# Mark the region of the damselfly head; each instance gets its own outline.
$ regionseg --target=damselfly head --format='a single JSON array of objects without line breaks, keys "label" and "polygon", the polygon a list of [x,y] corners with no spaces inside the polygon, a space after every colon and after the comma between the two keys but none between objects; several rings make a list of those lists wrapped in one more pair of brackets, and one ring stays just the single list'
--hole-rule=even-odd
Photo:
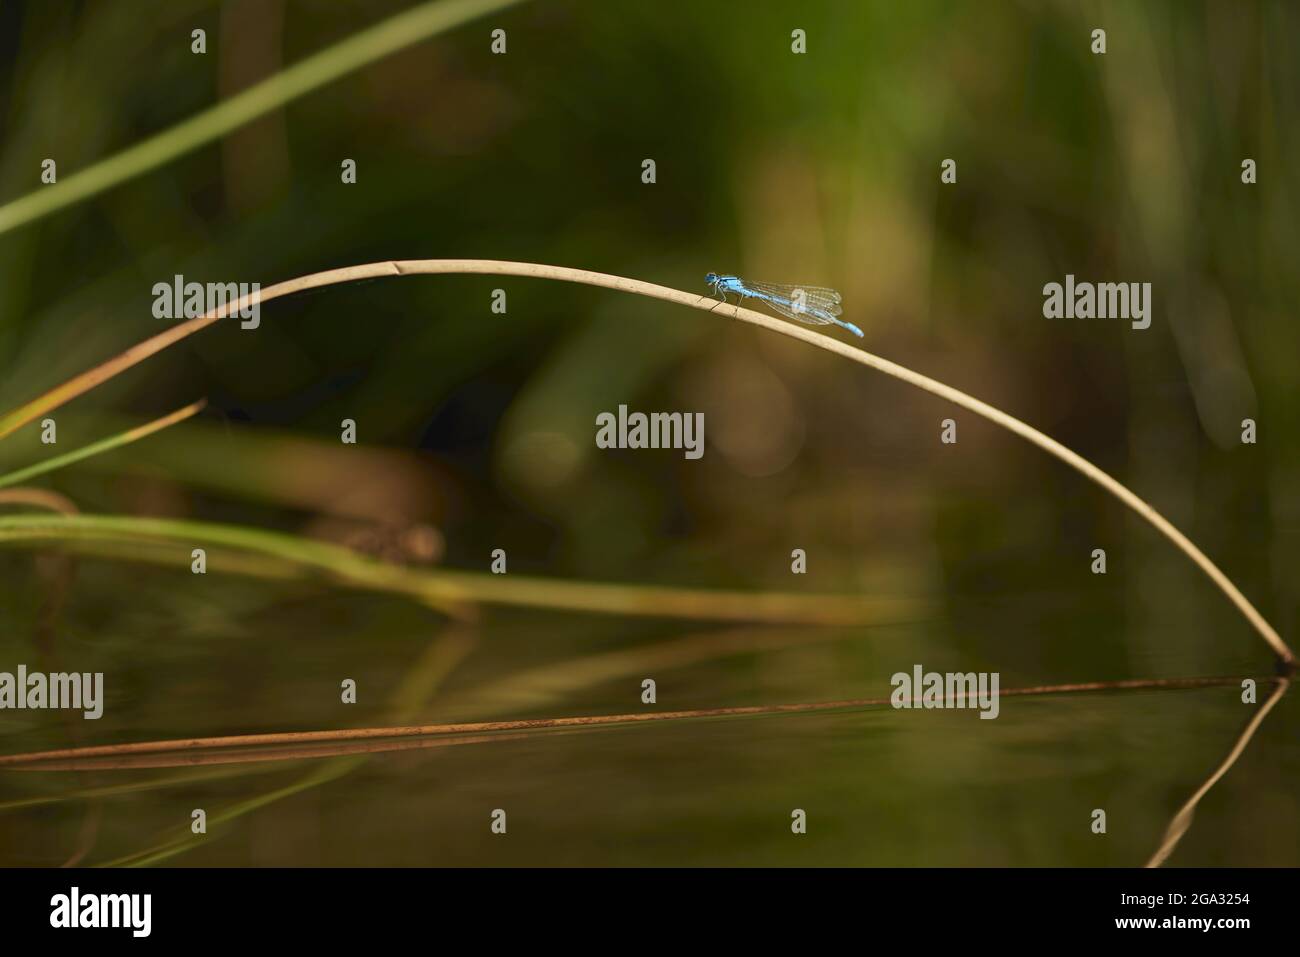
[{"label": "damselfly head", "polygon": [[719,278],[717,274],[710,272],[706,274],[705,280],[707,284],[714,285],[718,282]]}]

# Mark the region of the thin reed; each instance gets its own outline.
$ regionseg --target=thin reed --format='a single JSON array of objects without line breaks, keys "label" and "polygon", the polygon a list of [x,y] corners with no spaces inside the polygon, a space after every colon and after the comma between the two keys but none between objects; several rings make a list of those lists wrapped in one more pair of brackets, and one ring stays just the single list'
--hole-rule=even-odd
[{"label": "thin reed", "polygon": [[52,185],[43,186],[0,207],[0,235],[93,196],[165,164],[359,68],[478,17],[516,5],[523,0],[434,0],[396,15],[312,55],[220,103]]},{"label": "thin reed", "polygon": [[[532,733],[650,723],[856,711],[893,704],[891,696],[829,701],[597,715],[269,733],[138,742],[52,750],[0,756],[0,768],[15,770],[73,770],[121,768],[149,768],[329,757],[358,752],[328,746],[384,741],[368,751],[384,751],[416,746],[396,744],[396,739],[431,739],[423,746],[436,747],[464,740],[482,744],[501,732]],[[999,698],[1143,690],[1188,690],[1241,684],[1242,677],[1230,676],[1072,683],[999,690]],[[1256,678],[1263,683],[1275,682],[1284,689],[1286,678]],[[1254,724],[1261,722],[1268,709],[1261,709]]]},{"label": "thin reed", "polygon": [[869,367],[960,406],[1029,441],[1099,485],[1164,535],[1222,591],[1275,653],[1285,668],[1294,669],[1295,655],[1274,628],[1217,565],[1155,508],[1087,459],[1027,423],[956,388],[814,330],[704,296],[620,276],[550,265],[490,260],[394,260],[359,265],[315,273],[283,282],[240,298],[150,338],[0,418],[0,438],[187,337],[242,309],[301,291],[367,279],[395,276],[430,274],[505,275],[581,283],[641,295],[734,318],[801,341]]}]

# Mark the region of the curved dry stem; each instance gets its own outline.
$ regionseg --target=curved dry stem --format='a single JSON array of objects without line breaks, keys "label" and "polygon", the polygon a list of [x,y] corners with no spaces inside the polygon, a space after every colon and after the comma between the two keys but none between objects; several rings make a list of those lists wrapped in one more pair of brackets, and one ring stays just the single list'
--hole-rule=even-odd
[{"label": "curved dry stem", "polygon": [[271,286],[154,336],[0,419],[0,438],[184,338],[240,310],[296,292],[364,279],[417,274],[479,274],[516,276],[581,283],[645,296],[734,318],[804,342],[869,367],[965,408],[1040,447],[1102,487],[1159,531],[1187,556],[1231,601],[1289,669],[1294,669],[1295,655],[1269,623],[1231,581],[1196,545],[1142,498],[1088,460],[1023,421],[957,389],[817,331],[701,295],[614,275],[557,266],[506,261],[449,259],[376,262],[315,273]]},{"label": "curved dry stem", "polygon": [[1269,712],[1283,696],[1289,685],[1288,679],[1282,679],[1248,724],[1225,759],[1184,804],[1171,820],[1164,834],[1161,844],[1146,864],[1147,868],[1161,867],[1175,849],[1192,822],[1197,805],[1209,791],[1237,761]]}]

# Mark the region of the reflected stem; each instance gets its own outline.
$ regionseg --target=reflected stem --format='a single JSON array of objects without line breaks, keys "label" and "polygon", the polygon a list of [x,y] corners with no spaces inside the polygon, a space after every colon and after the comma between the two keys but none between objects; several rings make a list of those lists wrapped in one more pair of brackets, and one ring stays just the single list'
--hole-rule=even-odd
[{"label": "reflected stem", "polygon": [[1190,826],[1197,806],[1202,799],[1236,762],[1270,711],[1286,692],[1290,682],[1287,677],[1278,679],[1276,688],[1251,719],[1224,760],[1193,794],[1174,816],[1167,828],[1160,845],[1144,867],[1155,868],[1162,866],[1175,849]]}]

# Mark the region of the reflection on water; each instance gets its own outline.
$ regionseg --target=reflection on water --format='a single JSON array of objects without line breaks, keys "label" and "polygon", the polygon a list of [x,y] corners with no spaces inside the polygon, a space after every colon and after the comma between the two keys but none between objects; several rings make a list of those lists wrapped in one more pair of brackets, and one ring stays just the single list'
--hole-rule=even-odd
[{"label": "reflection on water", "polygon": [[1226,757],[1179,810],[1170,823],[1159,847],[1148,863],[1147,867],[1158,867],[1167,861],[1190,826],[1197,806],[1209,791],[1238,760],[1271,710],[1288,690],[1290,683],[1289,677],[1277,681],[1274,688],[1252,717]]},{"label": "reflection on water", "polygon": [[[1260,705],[1244,705],[1236,682],[1188,689],[1137,689],[1004,698],[998,720],[982,722],[973,711],[895,711],[884,705],[837,712],[680,720],[602,727],[464,735],[448,741],[361,742],[356,752],[307,761],[301,751],[260,750],[256,762],[202,768],[198,754],[181,755],[178,768],[4,772],[0,824],[6,864],[58,864],[83,854],[87,863],[270,864],[619,864],[1137,865],[1158,845],[1173,864],[1296,864],[1296,798],[1286,783],[1300,766],[1294,699],[1261,682]],[[211,577],[201,595],[176,593],[174,574],[82,558],[58,653],[107,674],[108,702],[100,722],[70,722],[53,712],[3,712],[4,752],[224,734],[738,707],[889,696],[889,675],[915,660],[958,668],[951,623],[943,619],[866,628],[738,628],[519,611],[491,612],[476,626],[455,626],[399,598],[326,591],[320,587]],[[4,636],[3,661],[19,661],[36,653],[19,632]],[[1042,676],[1002,665],[1003,689],[1040,685]],[[2,555],[13,581],[30,574],[29,554]],[[206,811],[210,833],[195,837],[188,827],[194,808]],[[500,807],[509,815],[506,836],[490,833],[490,813]],[[340,680],[358,681],[357,705],[339,703]],[[123,602],[113,590],[128,570],[138,599]],[[807,811],[808,834],[791,834],[790,813]],[[1107,834],[1091,833],[1092,809],[1107,810]],[[641,681],[657,681],[658,702],[641,705]],[[1237,760],[1229,773],[1201,781],[1227,755]],[[1169,823],[1180,807],[1198,801],[1194,828],[1187,811]],[[1031,643],[1002,633],[1011,647]]]}]

